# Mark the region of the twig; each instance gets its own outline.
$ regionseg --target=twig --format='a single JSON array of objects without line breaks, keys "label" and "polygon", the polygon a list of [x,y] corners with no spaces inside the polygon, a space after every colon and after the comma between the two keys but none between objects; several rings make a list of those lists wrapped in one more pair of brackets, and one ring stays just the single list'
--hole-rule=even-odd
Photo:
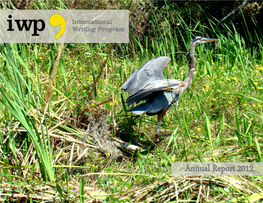
[{"label": "twig", "polygon": [[174,185],[175,189],[176,201],[176,203],[180,203],[179,202],[178,199],[179,201],[178,194],[177,185],[175,181],[173,180]]},{"label": "twig", "polygon": [[[52,137],[57,138],[55,139],[65,140],[69,142],[70,142],[82,145],[86,147],[98,149],[98,147],[88,144],[78,140],[74,139],[70,137],[68,137],[57,135],[52,133],[48,133],[49,136]],[[18,129],[15,131],[23,132],[27,132],[27,130],[25,129]],[[39,134],[42,134],[42,131],[38,131]]]},{"label": "twig", "polygon": [[70,166],[72,163],[73,154],[75,145],[75,143],[73,143],[71,150],[69,161],[70,162],[68,162]]},{"label": "twig", "polygon": [[201,189],[202,189],[202,185],[200,185],[197,199],[197,203],[199,203],[200,199]]},{"label": "twig", "polygon": [[[112,98],[108,98],[110,99],[104,100],[104,101],[97,104],[95,104],[95,106],[99,106],[111,101],[112,101]],[[88,107],[83,110],[85,111],[90,111],[90,108]]]},{"label": "twig", "polygon": [[244,0],[242,4],[237,7],[237,8],[232,11],[226,16],[222,19],[221,19],[217,25],[217,26],[227,19],[231,17],[233,15],[234,15],[237,10],[240,9],[246,5],[247,1],[248,0]]},{"label": "twig", "polygon": [[102,74],[104,69],[105,68],[108,61],[108,58],[112,50],[113,46],[113,44],[111,44],[108,52],[107,57],[103,64],[102,68],[100,70],[99,74],[96,79],[94,83],[93,84],[92,89],[91,89],[89,94],[87,98],[88,102],[90,100],[93,92],[96,86],[98,81]]},{"label": "twig", "polygon": [[133,55],[133,60],[136,61],[136,54],[133,46],[132,45],[130,40],[129,39],[129,43],[131,47]]},{"label": "twig", "polygon": [[252,61],[249,61],[247,57],[244,56],[245,59],[249,62],[252,67],[256,70],[256,69],[257,68],[258,73],[259,73],[262,78],[263,78],[263,77],[259,69],[258,68],[257,66],[256,68],[253,66],[254,65],[250,62]]},{"label": "twig", "polygon": [[[47,104],[48,102],[51,94],[53,82],[56,75],[58,63],[59,63],[59,60],[61,56],[63,45],[63,43],[60,43],[59,49],[58,51],[58,55],[56,59],[54,68],[52,74],[51,79],[48,90],[47,95],[45,100]],[[44,105],[44,112],[46,108],[46,105]]]},{"label": "twig", "polygon": [[75,164],[87,153],[88,149],[87,147],[78,158],[74,161],[73,165],[77,165]]},{"label": "twig", "polygon": [[12,198],[27,198],[25,199],[31,198],[37,200],[41,200],[52,201],[60,199],[57,197],[52,196],[46,197],[42,195],[40,196],[38,196],[34,194],[30,194],[26,195],[22,194],[17,194],[11,193],[13,194],[4,193],[0,193],[0,197],[1,196]]},{"label": "twig", "polygon": [[81,141],[76,140],[74,139],[61,136],[50,133],[49,136],[60,139],[69,141],[70,142],[76,143],[87,147],[98,149],[98,147],[85,143]]}]

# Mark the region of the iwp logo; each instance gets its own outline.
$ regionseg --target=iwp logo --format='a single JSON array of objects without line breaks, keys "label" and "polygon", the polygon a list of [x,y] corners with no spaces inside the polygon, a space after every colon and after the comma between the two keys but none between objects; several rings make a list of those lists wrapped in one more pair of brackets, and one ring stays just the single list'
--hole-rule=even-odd
[{"label": "iwp logo", "polygon": [[129,10],[0,10],[0,43],[129,43]]},{"label": "iwp logo", "polygon": [[[13,17],[12,15],[8,15],[8,21],[7,19],[8,24],[7,31],[12,32],[17,31],[22,32],[27,31],[25,32],[30,32],[31,30],[31,36],[40,36],[40,33],[44,31],[46,27],[46,25],[45,20],[41,19],[13,19]],[[49,18],[49,22],[51,26],[56,27],[60,25],[60,29],[59,32],[54,36],[56,40],[57,39],[62,36],[66,29],[66,22],[63,16],[59,14],[54,14]]]},{"label": "iwp logo", "polygon": [[[39,36],[38,31],[42,31],[46,28],[44,20],[41,19],[37,20],[23,20],[17,19],[13,21],[16,23],[16,24],[18,31],[29,31],[31,30],[32,22],[33,24],[33,31],[32,36]],[[13,29],[13,24],[12,15],[10,15],[8,16],[9,20],[7,20],[8,24],[8,28],[7,31],[15,31],[14,27]],[[41,24],[39,28],[38,26],[39,22]]]}]

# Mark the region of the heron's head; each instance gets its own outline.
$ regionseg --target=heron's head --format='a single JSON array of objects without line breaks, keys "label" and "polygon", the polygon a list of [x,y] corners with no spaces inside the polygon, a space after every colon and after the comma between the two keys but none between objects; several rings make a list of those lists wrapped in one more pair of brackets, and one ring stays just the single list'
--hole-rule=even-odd
[{"label": "heron's head", "polygon": [[198,36],[195,38],[194,39],[191,43],[195,43],[196,45],[204,43],[218,41],[218,39],[208,38]]}]

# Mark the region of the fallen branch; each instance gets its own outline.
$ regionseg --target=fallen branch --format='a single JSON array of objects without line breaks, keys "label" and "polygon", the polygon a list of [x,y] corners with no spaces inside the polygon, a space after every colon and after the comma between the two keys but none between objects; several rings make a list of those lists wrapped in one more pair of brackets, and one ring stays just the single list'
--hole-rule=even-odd
[{"label": "fallen branch", "polygon": [[242,4],[237,7],[237,8],[232,11],[226,16],[218,22],[217,26],[227,19],[229,18],[230,19],[235,13],[238,9],[240,9],[246,5],[247,1],[248,0],[244,0]]},{"label": "fallen branch", "polygon": [[142,150],[142,148],[138,146],[128,143],[116,138],[112,137],[112,138],[114,141],[114,145],[119,148],[129,152],[133,152],[132,153],[136,152],[140,150]]}]

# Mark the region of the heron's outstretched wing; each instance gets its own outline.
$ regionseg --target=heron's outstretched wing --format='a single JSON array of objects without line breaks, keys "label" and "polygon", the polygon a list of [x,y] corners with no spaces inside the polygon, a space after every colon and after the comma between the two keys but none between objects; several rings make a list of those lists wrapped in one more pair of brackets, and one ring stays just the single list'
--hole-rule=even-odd
[{"label": "heron's outstretched wing", "polygon": [[142,89],[147,83],[152,82],[156,80],[160,80],[165,79],[164,74],[163,76],[163,71],[165,67],[171,59],[168,57],[158,57],[158,58],[150,60],[131,75],[127,81],[121,86],[122,91],[124,91],[128,90],[130,93],[130,95],[134,95],[134,94]]},{"label": "heron's outstretched wing", "polygon": [[180,93],[180,87],[184,85],[185,84],[181,82],[183,81],[171,79],[167,80],[168,79],[163,79],[161,80],[156,80],[152,82],[150,82],[144,85],[139,91],[132,95],[128,97],[128,98],[126,101],[129,105],[135,102],[137,103],[141,101],[141,100],[145,100],[148,99],[157,92],[164,91],[169,91],[170,93],[170,90],[178,92],[178,96]]}]

